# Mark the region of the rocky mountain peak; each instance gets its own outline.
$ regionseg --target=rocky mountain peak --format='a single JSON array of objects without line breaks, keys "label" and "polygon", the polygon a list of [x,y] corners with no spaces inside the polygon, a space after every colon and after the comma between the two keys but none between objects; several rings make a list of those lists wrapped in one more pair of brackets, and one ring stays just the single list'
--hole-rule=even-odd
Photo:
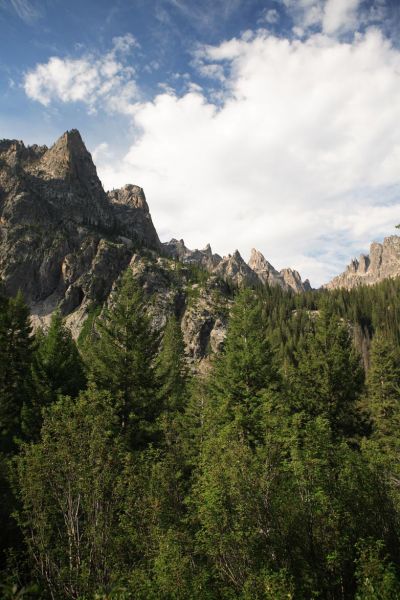
[{"label": "rocky mountain peak", "polygon": [[311,289],[308,279],[304,282],[303,282],[298,272],[289,268],[283,269],[279,272],[265,258],[261,252],[253,248],[248,265],[257,275],[261,282],[272,286],[277,285],[286,290],[291,290],[297,293],[307,291]]},{"label": "rocky mountain peak", "polygon": [[239,251],[235,250],[234,254],[223,257],[222,259],[214,269],[214,273],[225,279],[229,279],[238,285],[254,285],[258,283],[258,278],[256,274],[247,264],[242,257]]},{"label": "rocky mountain peak", "polygon": [[73,129],[63,134],[52,147],[38,146],[25,147],[23,143],[15,140],[0,141],[0,275],[8,293],[15,294],[20,288],[35,314],[48,314],[58,305],[66,315],[82,304],[104,300],[115,279],[127,265],[134,248],[142,247],[159,249],[160,245],[142,189],[131,185],[116,191],[112,198],[107,196],[97,175],[96,168],[79,132]]},{"label": "rocky mountain peak", "polygon": [[239,251],[239,250],[236,249],[233,254],[231,258],[239,263],[244,263],[244,261]]},{"label": "rocky mountain peak", "polygon": [[170,257],[181,261],[187,264],[197,264],[202,267],[211,272],[217,264],[221,261],[221,257],[217,254],[213,254],[210,244],[207,244],[205,248],[201,250],[195,249],[194,251],[187,248],[183,239],[178,240],[173,237],[170,241],[162,244],[165,254]]},{"label": "rocky mountain peak", "polygon": [[137,185],[127,184],[123,188],[111,190],[107,195],[112,206],[119,230],[124,236],[136,244],[145,245],[156,249],[160,249],[161,245],[156,231],[153,225],[149,209],[143,189]]},{"label": "rocky mountain peak", "polygon": [[285,268],[280,271],[280,275],[287,286],[297,293],[311,290],[311,286],[308,279],[303,282],[300,275],[297,271],[290,268]]},{"label": "rocky mountain peak", "polygon": [[278,271],[267,261],[262,253],[254,248],[251,251],[251,255],[248,264],[251,269],[255,271],[262,281],[267,282],[272,282],[273,278],[279,276]]},{"label": "rocky mountain peak", "polygon": [[121,188],[112,190],[108,192],[108,196],[111,202],[115,204],[121,204],[135,208],[139,208],[149,212],[149,209],[143,189],[136,185],[131,184],[127,184]]},{"label": "rocky mountain peak", "polygon": [[36,168],[40,170],[42,176],[47,176],[47,178],[51,178],[67,180],[73,183],[78,183],[85,187],[103,189],[98,178],[96,168],[78,130],[74,129],[64,133],[55,143],[51,148],[46,151]]},{"label": "rocky mountain peak", "polygon": [[343,273],[337,276],[324,286],[328,289],[344,288],[349,289],[362,285],[372,285],[387,278],[396,277],[400,275],[400,237],[395,235],[384,238],[383,243],[373,242],[370,246],[370,251],[368,255],[361,254],[359,259],[354,258]]}]

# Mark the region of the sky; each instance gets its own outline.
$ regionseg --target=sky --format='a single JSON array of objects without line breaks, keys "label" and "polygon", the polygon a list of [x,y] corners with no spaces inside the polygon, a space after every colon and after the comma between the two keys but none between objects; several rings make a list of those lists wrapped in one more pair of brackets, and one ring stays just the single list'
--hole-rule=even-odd
[{"label": "sky", "polygon": [[254,246],[277,268],[294,267],[316,287],[342,271],[353,256],[368,252],[370,243],[396,233],[395,226],[400,220],[400,0],[115,0],[0,0],[0,138],[22,139],[26,144],[53,144],[64,131],[77,127],[93,157],[105,190],[131,183],[143,186],[160,239],[183,238],[189,248],[203,248],[209,241],[214,251],[224,256],[238,249],[246,261]]}]

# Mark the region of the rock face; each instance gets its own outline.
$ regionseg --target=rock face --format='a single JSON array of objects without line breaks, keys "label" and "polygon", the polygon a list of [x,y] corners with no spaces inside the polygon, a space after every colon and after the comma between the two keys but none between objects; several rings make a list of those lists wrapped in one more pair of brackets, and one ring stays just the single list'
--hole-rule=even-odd
[{"label": "rock face", "polygon": [[143,189],[135,185],[128,184],[122,188],[108,192],[108,198],[111,203],[119,232],[123,234],[128,239],[132,241],[138,246],[143,246],[159,249],[160,243],[158,236],[152,222],[148,206]]},{"label": "rock face", "polygon": [[164,253],[168,256],[187,264],[195,264],[224,279],[228,279],[237,285],[249,285],[266,284],[271,286],[278,285],[286,291],[291,290],[297,293],[312,290],[308,280],[302,281],[298,272],[288,268],[278,272],[257,249],[252,249],[250,259],[247,265],[237,249],[233,254],[222,258],[217,254],[213,254],[209,243],[204,250],[188,250],[183,240],[173,239],[169,242],[162,244]]},{"label": "rock face", "polygon": [[132,254],[131,247],[141,245],[158,250],[160,245],[142,190],[134,186],[127,186],[121,190],[115,190],[108,196],[104,191],[91,158],[78,131],[72,130],[64,134],[51,148],[35,146],[25,147],[23,143],[15,140],[0,140],[0,276],[8,293],[15,294],[20,288],[34,315],[44,319],[59,305],[64,314],[68,314],[84,302],[101,302],[106,298],[115,279],[128,264]]},{"label": "rock face", "polygon": [[323,287],[330,289],[344,288],[349,289],[363,285],[371,285],[379,282],[385,279],[400,276],[400,236],[389,236],[384,239],[383,243],[373,242],[370,247],[370,251],[369,255],[361,255],[358,260],[354,258],[347,268],[345,272],[339,275]]},{"label": "rock face", "polygon": [[151,300],[149,304],[149,310],[155,329],[163,329],[168,315],[173,314],[180,319],[187,360],[193,364],[221,349],[225,338],[229,311],[232,302],[227,285],[218,277],[211,275],[203,286],[195,281],[189,265],[176,269],[177,265],[169,259],[161,256],[144,257],[136,253],[131,259],[130,268]]},{"label": "rock face", "polygon": [[257,275],[247,264],[241,256],[237,249],[233,254],[223,258],[221,261],[213,271],[216,274],[224,279],[228,279],[239,285],[256,285],[259,283],[259,279]]},{"label": "rock face", "polygon": [[153,224],[143,189],[133,184],[106,193],[97,175],[96,168],[77,130],[67,131],[51,148],[36,145],[28,147],[16,140],[0,140],[0,278],[7,293],[13,296],[20,289],[30,307],[34,326],[48,323],[54,310],[59,308],[76,338],[89,312],[108,301],[120,275],[128,266],[144,288],[155,328],[161,329],[170,313],[180,317],[188,361],[194,364],[222,348],[232,299],[230,282],[239,285],[278,285],[286,290],[303,291],[308,288],[297,272],[287,269],[278,273],[258,251],[253,251],[248,265],[238,251],[223,258],[212,252],[210,245],[201,250],[189,250],[181,239],[161,244]]},{"label": "rock face", "polygon": [[200,266],[211,272],[221,261],[223,259],[217,254],[213,254],[209,243],[203,250],[191,250],[186,247],[183,239],[180,240],[172,239],[170,241],[162,244],[163,250],[166,255],[176,260],[178,260],[186,264],[195,264]]},{"label": "rock face", "polygon": [[298,272],[289,268],[284,269],[279,272],[266,260],[262,253],[253,248],[251,252],[251,256],[248,265],[257,275],[261,282],[273,286],[277,285],[286,290],[291,289],[297,293],[312,290],[308,279],[303,282]]}]

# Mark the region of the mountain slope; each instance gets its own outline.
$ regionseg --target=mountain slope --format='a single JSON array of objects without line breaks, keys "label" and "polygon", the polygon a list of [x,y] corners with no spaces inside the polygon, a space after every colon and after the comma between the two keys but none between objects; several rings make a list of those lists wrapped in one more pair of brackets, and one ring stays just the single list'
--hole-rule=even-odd
[{"label": "mountain slope", "polygon": [[61,310],[74,334],[78,336],[87,316],[104,303],[122,272],[129,266],[148,294],[149,306],[156,327],[162,327],[168,315],[174,312],[181,320],[187,355],[193,361],[220,347],[224,337],[233,287],[243,285],[278,285],[284,290],[299,292],[309,289],[309,282],[302,282],[298,273],[289,269],[278,272],[255,249],[248,265],[237,250],[225,258],[213,253],[209,244],[202,250],[189,250],[181,239],[161,244],[152,220],[143,189],[131,184],[106,193],[97,175],[96,168],[78,131],[72,130],[63,134],[51,148],[36,145],[27,147],[20,140],[0,140],[0,278],[6,292],[12,296],[21,290],[31,310],[34,326],[47,323],[56,307]]},{"label": "mountain slope", "polygon": [[96,169],[78,131],[67,132],[50,148],[34,146],[26,148],[22,142],[11,140],[0,141],[0,274],[7,292],[14,295],[20,288],[34,312],[46,314],[59,305],[65,315],[80,305],[83,299],[102,300],[106,298],[114,280],[130,261],[133,247],[144,246],[158,250],[160,245],[142,189],[132,186],[106,194],[97,175]]},{"label": "mountain slope", "polygon": [[334,278],[327,284],[324,287],[328,289],[336,289],[340,288],[351,289],[363,285],[372,285],[386,279],[396,277],[400,275],[400,236],[389,236],[384,239],[383,243],[373,242],[370,247],[370,253],[367,255],[360,255],[359,259],[353,259],[345,271]]}]

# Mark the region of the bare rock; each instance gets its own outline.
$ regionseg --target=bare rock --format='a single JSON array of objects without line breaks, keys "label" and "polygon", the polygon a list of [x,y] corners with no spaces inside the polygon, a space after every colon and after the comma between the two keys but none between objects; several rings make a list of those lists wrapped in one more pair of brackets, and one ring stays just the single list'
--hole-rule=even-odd
[{"label": "bare rock", "polygon": [[78,131],[65,132],[50,149],[45,146],[26,146],[18,140],[0,140],[0,275],[7,293],[14,295],[20,288],[37,319],[42,319],[58,305],[66,315],[77,309],[84,302],[102,302],[109,292],[115,279],[128,264],[134,248],[142,247],[159,249],[160,245],[142,189],[137,186],[126,186],[107,195],[103,189],[91,157]]},{"label": "bare rock", "polygon": [[350,289],[363,285],[372,285],[388,278],[398,277],[400,274],[400,236],[389,236],[384,239],[383,243],[373,242],[370,247],[370,251],[369,255],[361,255],[358,260],[353,258],[345,272],[337,276],[328,283],[324,287],[328,289],[334,289],[341,288]]},{"label": "bare rock", "polygon": [[229,255],[223,258],[219,264],[213,269],[213,273],[224,279],[230,280],[231,281],[238,285],[255,285],[260,282],[257,275],[242,258],[238,250],[236,250],[233,255]]}]

